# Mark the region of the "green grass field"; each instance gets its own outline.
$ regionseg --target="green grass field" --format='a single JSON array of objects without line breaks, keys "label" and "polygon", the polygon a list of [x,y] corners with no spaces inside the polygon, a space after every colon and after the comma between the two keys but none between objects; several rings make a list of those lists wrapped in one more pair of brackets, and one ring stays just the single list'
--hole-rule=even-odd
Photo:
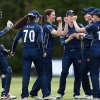
[{"label": "green grass field", "polygon": [[[17,96],[17,100],[21,99],[20,98],[21,93],[22,89],[22,78],[20,77],[13,77],[12,80],[11,84],[10,93]],[[66,88],[64,98],[63,96],[62,100],[74,100],[73,97],[73,90],[74,78],[70,77],[68,77],[67,80]],[[52,90],[51,94],[54,98],[57,94],[57,91],[59,87],[59,81],[60,77],[53,77],[52,80]],[[34,77],[31,81],[30,79],[29,90],[30,91],[32,87],[32,84],[33,86],[35,79],[36,81],[36,77]],[[80,91],[81,95],[80,95],[81,97],[84,93],[82,87],[81,89],[81,93]],[[42,94],[40,90],[38,94],[41,98],[42,96]],[[29,97],[28,100],[34,100],[34,99]],[[1,83],[0,86],[1,88]]]}]

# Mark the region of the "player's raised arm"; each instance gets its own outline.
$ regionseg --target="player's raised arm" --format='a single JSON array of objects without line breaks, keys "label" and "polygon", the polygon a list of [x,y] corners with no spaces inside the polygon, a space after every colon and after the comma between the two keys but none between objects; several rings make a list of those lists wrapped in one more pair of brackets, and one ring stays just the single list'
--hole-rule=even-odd
[{"label": "player's raised arm", "polygon": [[77,16],[73,16],[72,18],[75,29],[78,33],[85,33],[86,32],[85,28],[80,28],[77,24],[76,19],[77,21]]},{"label": "player's raised arm", "polygon": [[61,36],[62,32],[62,21],[61,17],[57,17],[57,19],[56,19],[58,22],[58,27],[57,31],[55,30],[54,30],[50,33],[56,36]]},{"label": "player's raised arm", "polygon": [[[7,34],[7,30],[8,31],[12,28],[13,24],[10,20],[8,20],[7,25],[7,26],[4,30],[0,31],[0,37],[4,35],[6,32]],[[0,18],[2,18],[2,11],[0,9]]]},{"label": "player's raised arm", "polygon": [[62,31],[62,36],[67,36],[68,32],[69,32],[68,29],[68,23],[69,19],[66,17],[64,17],[65,27],[63,33]]},{"label": "player's raised arm", "polygon": [[8,19],[7,26],[4,30],[0,31],[0,38],[2,36],[8,31],[12,28],[13,24],[10,20],[9,21]]}]

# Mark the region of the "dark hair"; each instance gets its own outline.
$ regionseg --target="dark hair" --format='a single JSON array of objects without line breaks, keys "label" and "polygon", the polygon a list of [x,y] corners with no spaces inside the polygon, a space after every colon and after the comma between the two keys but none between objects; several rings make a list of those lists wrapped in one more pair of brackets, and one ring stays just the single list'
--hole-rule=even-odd
[{"label": "dark hair", "polygon": [[50,16],[52,12],[56,12],[55,11],[54,9],[49,9],[45,10],[45,11],[41,21],[41,25],[43,26],[44,25],[46,20],[47,20],[46,15]]},{"label": "dark hair", "polygon": [[34,20],[36,18],[34,17],[29,16],[31,15],[27,15],[17,21],[13,26],[12,29],[14,30],[18,30],[25,26],[28,22]]}]

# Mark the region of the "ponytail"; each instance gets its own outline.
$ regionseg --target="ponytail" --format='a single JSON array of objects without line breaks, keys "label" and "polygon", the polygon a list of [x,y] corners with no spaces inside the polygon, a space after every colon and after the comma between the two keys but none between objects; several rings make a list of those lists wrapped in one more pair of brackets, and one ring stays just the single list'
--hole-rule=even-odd
[{"label": "ponytail", "polygon": [[28,16],[30,15],[27,15],[17,21],[13,26],[12,29],[15,30],[19,30],[20,29],[28,23],[29,17]]},{"label": "ponytail", "polygon": [[45,22],[45,18],[44,14],[41,21],[41,25],[44,26]]}]

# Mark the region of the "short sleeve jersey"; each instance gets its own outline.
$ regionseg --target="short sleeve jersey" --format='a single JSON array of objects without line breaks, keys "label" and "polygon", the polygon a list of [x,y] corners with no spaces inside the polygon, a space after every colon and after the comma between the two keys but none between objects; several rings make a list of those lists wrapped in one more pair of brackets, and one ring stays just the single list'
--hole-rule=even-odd
[{"label": "short sleeve jersey", "polygon": [[[65,50],[70,49],[81,49],[81,41],[76,38],[72,39],[69,43],[64,46],[64,48]],[[72,27],[71,28],[68,24],[68,31],[69,31],[66,37],[64,38],[68,39],[70,35],[74,34],[72,33],[77,33],[74,26]],[[82,24],[78,24],[79,27],[83,27],[83,25]],[[65,27],[64,25],[63,29],[64,31],[64,27]]]},{"label": "short sleeve jersey", "polygon": [[93,40],[91,46],[100,47],[100,21],[95,22],[97,23],[92,23],[86,26],[85,25],[85,29],[87,32],[91,32],[92,31],[93,36]]},{"label": "short sleeve jersey", "polygon": [[44,44],[44,48],[49,50],[53,50],[53,49],[55,42],[55,36],[50,33],[54,30],[57,30],[57,27],[55,25],[51,25],[49,22],[45,22],[47,23],[43,26],[43,30]]}]

